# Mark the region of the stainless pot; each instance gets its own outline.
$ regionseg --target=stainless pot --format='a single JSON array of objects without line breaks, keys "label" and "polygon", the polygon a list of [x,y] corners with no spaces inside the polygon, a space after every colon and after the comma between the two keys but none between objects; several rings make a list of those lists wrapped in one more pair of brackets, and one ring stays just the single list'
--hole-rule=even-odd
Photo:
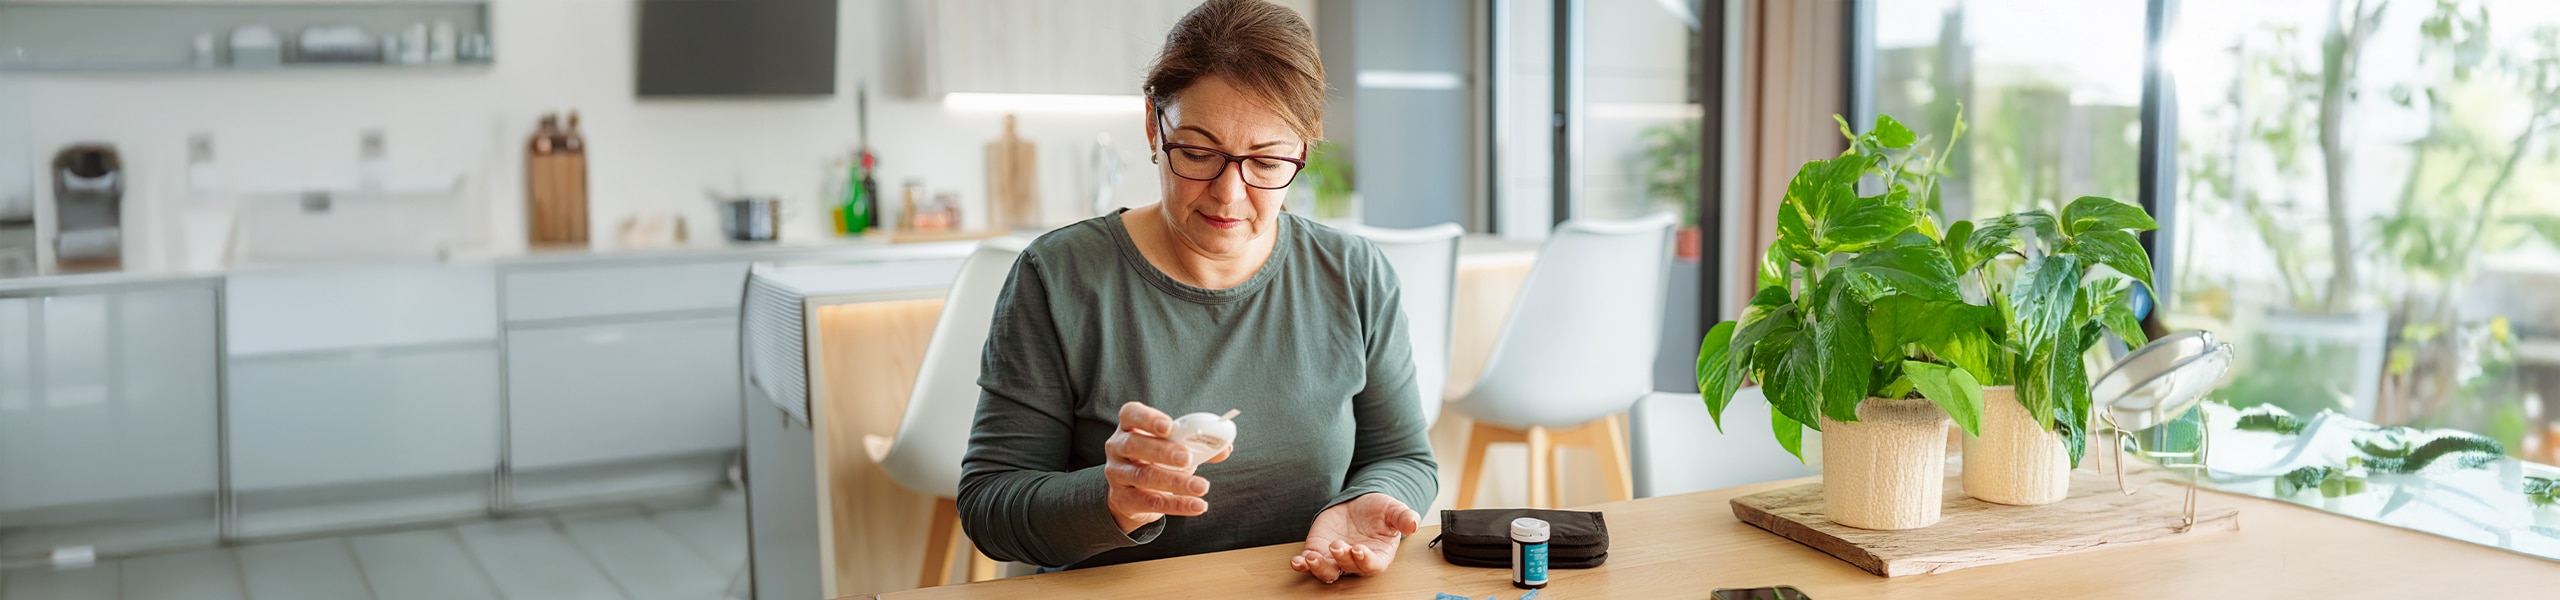
[{"label": "stainless pot", "polygon": [[719,200],[717,205],[724,233],[729,240],[758,242],[775,240],[780,228],[781,215],[780,200],[768,197],[732,197]]}]

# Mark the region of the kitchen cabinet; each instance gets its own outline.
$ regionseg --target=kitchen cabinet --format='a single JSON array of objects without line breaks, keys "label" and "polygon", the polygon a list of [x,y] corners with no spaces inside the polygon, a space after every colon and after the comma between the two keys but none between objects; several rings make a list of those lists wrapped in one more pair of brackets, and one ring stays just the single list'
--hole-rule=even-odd
[{"label": "kitchen cabinet", "polygon": [[737,311],[747,267],[743,261],[578,264],[510,269],[503,274],[506,354],[508,506],[522,508],[606,498],[697,491],[723,482],[729,457],[741,444]]},{"label": "kitchen cabinet", "polygon": [[87,545],[113,551],[212,541],[217,533],[213,518],[218,484],[215,291],[208,283],[0,298],[0,526],[0,559],[40,555],[54,547]]},{"label": "kitchen cabinet", "polygon": [[231,483],[238,512],[237,536],[261,537],[439,519],[487,511],[500,458],[500,377],[495,270],[488,265],[414,265],[236,274],[227,280],[225,307]]},{"label": "kitchen cabinet", "polygon": [[[691,474],[653,477],[651,487],[715,484],[723,477],[716,463],[740,445],[736,318],[718,317],[620,323],[511,331],[507,337],[511,469],[525,475],[550,470],[712,454],[716,465]],[[520,487],[519,501],[535,502],[538,492]]]},{"label": "kitchen cabinet", "polygon": [[1136,95],[1146,70],[1160,48],[1166,31],[1200,0],[936,0],[931,4],[927,69],[933,93],[961,92]]}]

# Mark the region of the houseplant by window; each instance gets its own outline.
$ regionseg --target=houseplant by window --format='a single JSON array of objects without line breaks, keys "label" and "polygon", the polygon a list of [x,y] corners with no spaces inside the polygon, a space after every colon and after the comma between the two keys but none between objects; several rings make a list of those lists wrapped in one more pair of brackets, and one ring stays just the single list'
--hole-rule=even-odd
[{"label": "houseplant by window", "polygon": [[[1718,323],[1704,336],[1698,366],[1699,385],[1720,429],[1722,411],[1746,379],[1759,381],[1772,405],[1772,425],[1781,444],[1801,458],[1802,427],[1822,430],[1825,512],[1833,522],[1866,529],[1908,529],[1928,526],[1939,518],[1944,476],[1945,426],[1951,419],[1969,433],[1976,430],[1983,400],[1976,376],[1949,357],[1982,355],[1988,347],[1956,333],[1997,327],[1989,308],[1963,302],[1941,229],[1925,207],[1934,203],[1941,164],[1907,127],[1881,114],[1867,134],[1853,136],[1842,122],[1850,147],[1836,158],[1806,162],[1787,186],[1778,217],[1778,234],[1761,261],[1757,290],[1740,320]],[[1868,176],[1882,181],[1882,193],[1860,196],[1859,187]]]},{"label": "houseplant by window", "polygon": [[2069,472],[2083,454],[2091,418],[2088,375],[2083,356],[2106,330],[2136,347],[2146,340],[2128,301],[2136,281],[2149,285],[2153,268],[2133,232],[2155,229],[2157,224],[2139,207],[2107,198],[2082,197],[2064,206],[2059,217],[2038,209],[1990,219],[1978,228],[1965,221],[1949,226],[1945,252],[1961,267],[1967,294],[2000,316],[1985,329],[1954,332],[1963,348],[1986,347],[1988,353],[1956,357],[1953,364],[1989,385],[1980,432],[1964,437],[1964,488],[1971,497],[2000,504],[2039,505],[2059,501],[2068,494]]}]

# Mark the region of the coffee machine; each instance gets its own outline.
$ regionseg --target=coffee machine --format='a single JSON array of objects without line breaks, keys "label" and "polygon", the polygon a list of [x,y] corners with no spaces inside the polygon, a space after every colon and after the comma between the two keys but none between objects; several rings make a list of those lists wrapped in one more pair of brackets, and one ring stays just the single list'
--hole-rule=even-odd
[{"label": "coffee machine", "polygon": [[84,144],[66,148],[56,155],[51,172],[54,186],[55,262],[59,270],[67,272],[121,269],[121,193],[125,177],[116,151],[111,146]]}]

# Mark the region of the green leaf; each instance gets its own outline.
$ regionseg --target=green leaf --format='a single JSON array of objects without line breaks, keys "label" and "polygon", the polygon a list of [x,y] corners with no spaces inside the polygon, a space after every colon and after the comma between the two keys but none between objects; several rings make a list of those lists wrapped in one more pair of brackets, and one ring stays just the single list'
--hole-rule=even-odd
[{"label": "green leaf", "polygon": [[1742,369],[1737,368],[1742,362],[1729,354],[1736,322],[1726,321],[1715,325],[1704,335],[1696,365],[1697,386],[1717,428],[1721,434],[1721,413],[1740,386]]},{"label": "green leaf", "polygon": [[1876,117],[1874,126],[1871,131],[1878,144],[1886,148],[1900,149],[1909,147],[1915,142],[1916,136],[1911,130],[1890,116],[1879,113]]},{"label": "green leaf", "polygon": [[2132,305],[2127,296],[2134,292],[2129,288],[2109,295],[2105,301],[2099,318],[2107,330],[2113,333],[2130,347],[2140,347],[2149,341],[2132,309]]},{"label": "green leaf", "polygon": [[1822,354],[1817,348],[1816,336],[1807,331],[1799,331],[1784,338],[1788,342],[1783,358],[1772,370],[1777,376],[1775,381],[1763,381],[1764,391],[1771,401],[1774,411],[1818,430],[1820,426],[1818,417],[1824,410],[1824,384]]},{"label": "green leaf", "polygon": [[[1933,343],[1922,343],[1923,347],[1940,360],[1969,373],[1978,381],[1990,385],[2005,385],[2013,383],[2006,379],[2007,370],[1995,368],[1990,358],[1996,350],[1990,330],[1973,328],[1969,329],[1959,329]],[[1986,307],[1977,307],[1984,316],[1986,322],[1996,323],[1996,312]]]},{"label": "green leaf", "polygon": [[1898,374],[1885,383],[1871,396],[1878,398],[1902,398],[1907,396],[1916,389],[1916,384],[1908,374]]},{"label": "green leaf", "polygon": [[1978,334],[1998,327],[1998,317],[1993,308],[1947,300],[1924,299],[1913,296],[1895,295],[1880,298],[1870,304],[1867,320],[1873,348],[1879,361],[1899,358],[1902,346],[1918,344],[1937,353],[1936,348],[1944,347],[1956,337],[1968,331]]},{"label": "green leaf", "polygon": [[1804,461],[1801,451],[1803,425],[1779,411],[1774,410],[1770,412],[1773,431],[1778,441],[1785,450],[1799,459],[1801,465]]},{"label": "green leaf", "polygon": [[2157,228],[2157,223],[2138,206],[2103,197],[2085,196],[2072,201],[2063,211],[2063,233],[2076,237],[2088,232],[2106,230],[2128,230],[2147,231]]},{"label": "green leaf", "polygon": [[1864,400],[1869,389],[1872,363],[1869,334],[1865,326],[1866,307],[1857,302],[1845,278],[1835,277],[1822,281],[1816,297],[1819,307],[1810,329],[1816,382],[1822,412],[1836,421],[1856,421],[1856,405]]},{"label": "green leaf", "polygon": [[1892,246],[1867,252],[1851,260],[1844,269],[1848,273],[1860,277],[1873,278],[1876,282],[1901,293],[1933,300],[1955,301],[1960,300],[1954,268],[1943,251],[1924,236],[1913,233],[1903,236]]},{"label": "green leaf", "polygon": [[2027,348],[2044,346],[2072,323],[2068,322],[2075,305],[2076,292],[2083,272],[2077,258],[2066,254],[2044,256],[2028,261],[2018,275],[2018,281],[2010,291],[2017,322],[2014,332]]},{"label": "green leaf", "polygon": [[1986,262],[2005,252],[2018,251],[2022,246],[2016,235],[2022,230],[2032,232],[2049,247],[2059,240],[2054,219],[2042,211],[2028,211],[2001,216],[1985,222],[1973,230],[1967,240],[1966,262],[1957,264],[1959,272],[1972,272]]},{"label": "green leaf", "polygon": [[2071,252],[2080,256],[2084,264],[2104,264],[2148,286],[2152,284],[2153,271],[2148,254],[2133,234],[2118,230],[2100,230],[2079,234],[2074,240]]},{"label": "green leaf", "polygon": [[1969,435],[1979,436],[1979,422],[1984,409],[1983,389],[1979,382],[1968,372],[1943,365],[1919,361],[1904,361],[1903,370],[1924,397],[1939,405]]},{"label": "green leaf", "polygon": [[1773,240],[1760,260],[1756,284],[1757,289],[1786,288],[1790,283],[1792,275],[1789,269],[1789,257],[1784,246],[1784,240]]},{"label": "green leaf", "polygon": [[1956,267],[1959,274],[1970,272],[1976,263],[1972,256],[1969,241],[1975,226],[1971,221],[1957,221],[1947,227],[1940,242],[1942,252],[1946,253],[1951,264]]},{"label": "green leaf", "polygon": [[1890,203],[1881,197],[1857,198],[1829,219],[1813,224],[1815,249],[1825,253],[1858,251],[1892,239],[1897,235],[1912,228],[1917,217],[1907,209]]},{"label": "green leaf", "polygon": [[1845,139],[1854,143],[1858,139],[1858,135],[1854,133],[1852,128],[1843,115],[1835,113],[1833,117],[1838,126],[1838,130]]}]

